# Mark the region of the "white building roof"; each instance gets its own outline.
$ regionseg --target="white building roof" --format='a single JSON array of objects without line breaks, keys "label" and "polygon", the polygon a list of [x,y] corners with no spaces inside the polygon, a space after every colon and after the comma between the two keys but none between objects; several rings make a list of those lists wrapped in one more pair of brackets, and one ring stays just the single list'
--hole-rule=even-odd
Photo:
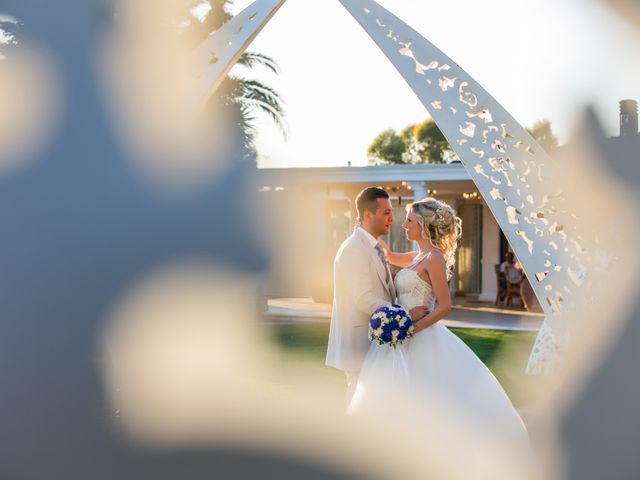
[{"label": "white building roof", "polygon": [[414,181],[450,181],[471,180],[471,178],[461,163],[456,162],[449,164],[411,164],[353,167],[292,168],[264,168],[258,169],[258,175],[261,183],[285,182],[320,183],[368,183]]}]

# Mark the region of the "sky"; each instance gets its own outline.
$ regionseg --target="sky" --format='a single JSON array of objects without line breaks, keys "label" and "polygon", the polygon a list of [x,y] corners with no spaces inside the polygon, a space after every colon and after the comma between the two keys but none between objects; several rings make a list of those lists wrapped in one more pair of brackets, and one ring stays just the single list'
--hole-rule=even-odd
[{"label": "sky", "polygon": [[[563,143],[569,139],[587,105],[595,108],[608,135],[618,135],[618,101],[627,98],[640,99],[640,33],[600,0],[446,0],[379,0],[380,4],[403,20],[442,50],[477,80],[525,127],[543,118],[551,119],[553,129]],[[388,128],[399,130],[410,124],[424,121],[429,115],[399,74],[365,32],[337,0],[287,0],[248,48],[272,56],[282,68],[278,75],[256,69],[249,71],[237,66],[233,73],[261,80],[274,87],[285,100],[288,130],[287,141],[266,116],[257,116],[257,143],[260,167],[307,167],[367,165],[366,149],[377,134]],[[237,13],[250,4],[251,0],[236,0],[233,11]]]}]

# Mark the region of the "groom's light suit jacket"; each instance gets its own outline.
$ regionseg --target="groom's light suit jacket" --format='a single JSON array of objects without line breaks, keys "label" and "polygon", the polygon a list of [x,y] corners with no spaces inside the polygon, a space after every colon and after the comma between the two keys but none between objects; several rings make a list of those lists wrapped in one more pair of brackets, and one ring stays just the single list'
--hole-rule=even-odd
[{"label": "groom's light suit jacket", "polygon": [[379,307],[395,302],[396,295],[390,271],[388,277],[390,281],[386,281],[388,268],[383,264],[375,248],[376,241],[361,228],[357,228],[341,245],[334,260],[334,294],[326,365],[349,372],[359,372],[369,347],[368,326],[371,314]]}]

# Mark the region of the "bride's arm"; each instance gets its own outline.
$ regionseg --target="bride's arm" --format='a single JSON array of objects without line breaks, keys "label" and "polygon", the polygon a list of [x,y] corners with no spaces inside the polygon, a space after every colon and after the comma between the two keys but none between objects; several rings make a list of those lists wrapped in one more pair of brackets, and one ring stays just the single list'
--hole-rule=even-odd
[{"label": "bride's arm", "polygon": [[419,252],[415,251],[404,253],[393,252],[385,241],[380,238],[378,239],[382,246],[385,252],[387,260],[390,264],[403,268],[409,266],[413,261],[416,256]]},{"label": "bride's arm", "polygon": [[434,310],[423,317],[416,322],[414,334],[434,324],[446,316],[451,311],[451,299],[446,276],[446,264],[442,255],[432,255],[423,261],[430,278],[431,283],[436,299],[436,306]]}]

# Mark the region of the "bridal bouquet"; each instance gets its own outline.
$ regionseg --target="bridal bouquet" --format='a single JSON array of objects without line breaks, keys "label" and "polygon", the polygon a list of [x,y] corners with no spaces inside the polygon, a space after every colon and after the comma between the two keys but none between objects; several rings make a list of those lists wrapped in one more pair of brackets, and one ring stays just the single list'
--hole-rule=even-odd
[{"label": "bridal bouquet", "polygon": [[371,341],[377,341],[380,345],[387,344],[394,348],[405,340],[413,335],[414,328],[412,320],[404,309],[399,305],[395,304],[389,307],[385,306],[379,308],[372,314],[369,326],[370,326],[369,332]]}]

